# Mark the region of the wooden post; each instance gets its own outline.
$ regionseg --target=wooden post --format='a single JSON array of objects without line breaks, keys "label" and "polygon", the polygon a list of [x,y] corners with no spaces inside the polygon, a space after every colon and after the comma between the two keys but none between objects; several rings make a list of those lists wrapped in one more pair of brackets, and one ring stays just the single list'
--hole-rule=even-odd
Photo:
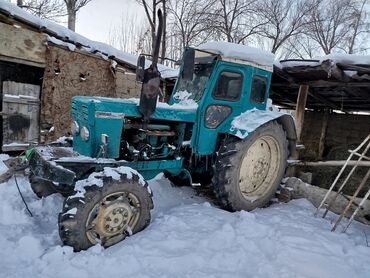
[{"label": "wooden post", "polygon": [[304,121],[304,116],[307,98],[309,87],[308,85],[300,85],[299,90],[295,114],[295,118],[297,133],[297,142],[301,144],[302,137],[301,139],[303,125]]},{"label": "wooden post", "polygon": [[325,109],[323,117],[322,125],[321,130],[320,138],[319,142],[319,146],[318,155],[319,159],[322,159],[325,145],[325,140],[327,128],[328,120],[328,116],[329,112],[328,109]]}]

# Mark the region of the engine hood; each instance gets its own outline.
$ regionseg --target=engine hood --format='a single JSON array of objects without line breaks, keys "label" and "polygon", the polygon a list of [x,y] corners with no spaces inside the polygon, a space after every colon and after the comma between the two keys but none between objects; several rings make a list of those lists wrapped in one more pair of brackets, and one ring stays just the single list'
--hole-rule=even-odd
[{"label": "engine hood", "polygon": [[[95,113],[102,113],[103,115],[109,113],[123,116],[127,117],[135,117],[140,118],[142,116],[138,109],[139,103],[139,99],[134,98],[128,99],[123,99],[100,97],[88,97],[78,96],[73,98],[72,103],[90,106],[93,104]],[[197,105],[195,104],[189,105],[177,103],[170,105],[166,103],[157,102],[157,107],[155,111],[150,118],[154,119],[158,119],[171,121],[188,122],[196,122]]]}]

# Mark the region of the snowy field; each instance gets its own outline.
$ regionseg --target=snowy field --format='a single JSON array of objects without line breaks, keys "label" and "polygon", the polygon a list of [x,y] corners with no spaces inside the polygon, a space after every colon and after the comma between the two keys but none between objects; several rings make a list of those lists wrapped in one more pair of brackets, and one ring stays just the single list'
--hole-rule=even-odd
[{"label": "snowy field", "polygon": [[[18,194],[14,179],[0,185],[0,277],[66,277],[70,278],[119,277],[263,277],[351,277],[370,277],[370,251],[366,237],[370,242],[370,227],[357,223],[351,226],[346,234],[330,232],[331,223],[336,215],[332,215],[327,219],[313,217],[314,208],[307,200],[296,200],[286,204],[276,204],[268,208],[257,210],[251,213],[245,212],[229,213],[213,206],[205,198],[197,196],[191,188],[175,188],[163,177],[151,181],[150,185],[154,193],[155,208],[152,212],[152,223],[147,229],[106,250],[97,245],[84,252],[74,253],[70,247],[62,247],[58,236],[57,215],[62,206],[63,198],[56,194],[40,201],[32,192],[28,180],[19,176],[18,181],[34,217],[29,216]],[[0,160],[6,156],[0,154]]]}]

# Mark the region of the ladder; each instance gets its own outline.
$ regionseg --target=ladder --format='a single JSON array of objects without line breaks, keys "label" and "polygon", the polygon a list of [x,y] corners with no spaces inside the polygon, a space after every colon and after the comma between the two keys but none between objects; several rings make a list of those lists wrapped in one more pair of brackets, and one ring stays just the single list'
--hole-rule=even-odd
[{"label": "ladder", "polygon": [[[342,194],[344,188],[350,178],[363,159],[370,161],[368,154],[370,147],[370,133],[357,148],[353,150],[349,150],[350,155],[348,157],[345,163],[335,179],[315,212],[315,216],[317,216],[321,208],[326,208],[322,216],[324,219],[339,195]],[[356,190],[350,199],[348,203],[341,213],[337,218],[331,230],[331,231],[335,231],[341,221],[346,214],[354,203],[355,199],[370,177],[370,166],[367,172],[358,186]],[[340,186],[338,190],[332,199],[328,203],[328,199],[331,193],[346,169],[350,161],[353,161],[354,163],[352,168]],[[357,207],[349,218],[348,224],[344,227],[343,232],[345,232],[351,224],[357,214],[362,208],[363,205],[370,195],[370,188],[365,195],[361,200]],[[357,161],[352,159],[357,156]]]}]

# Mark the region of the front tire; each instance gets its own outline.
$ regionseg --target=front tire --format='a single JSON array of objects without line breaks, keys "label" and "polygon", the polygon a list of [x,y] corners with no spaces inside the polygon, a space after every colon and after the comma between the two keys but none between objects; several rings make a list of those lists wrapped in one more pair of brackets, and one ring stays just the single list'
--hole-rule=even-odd
[{"label": "front tire", "polygon": [[[85,193],[83,194],[79,193],[66,199],[64,203],[63,210],[59,216],[59,234],[64,244],[73,247],[75,251],[85,250],[99,242],[103,247],[108,247],[117,243],[132,234],[139,232],[149,225],[151,218],[150,211],[153,207],[150,190],[147,183],[142,181],[137,174],[133,173],[129,174],[124,174],[117,172],[120,178],[116,179],[101,173],[94,173],[94,183],[84,187]],[[85,184],[89,180],[79,181]]]},{"label": "front tire", "polygon": [[231,211],[236,211],[243,210],[250,211],[256,208],[265,206],[275,194],[280,182],[284,175],[286,167],[288,152],[286,135],[282,126],[275,121],[272,121],[260,127],[243,140],[238,140],[235,138],[228,138],[221,147],[218,156],[216,160],[213,181],[215,193],[224,208]]}]

